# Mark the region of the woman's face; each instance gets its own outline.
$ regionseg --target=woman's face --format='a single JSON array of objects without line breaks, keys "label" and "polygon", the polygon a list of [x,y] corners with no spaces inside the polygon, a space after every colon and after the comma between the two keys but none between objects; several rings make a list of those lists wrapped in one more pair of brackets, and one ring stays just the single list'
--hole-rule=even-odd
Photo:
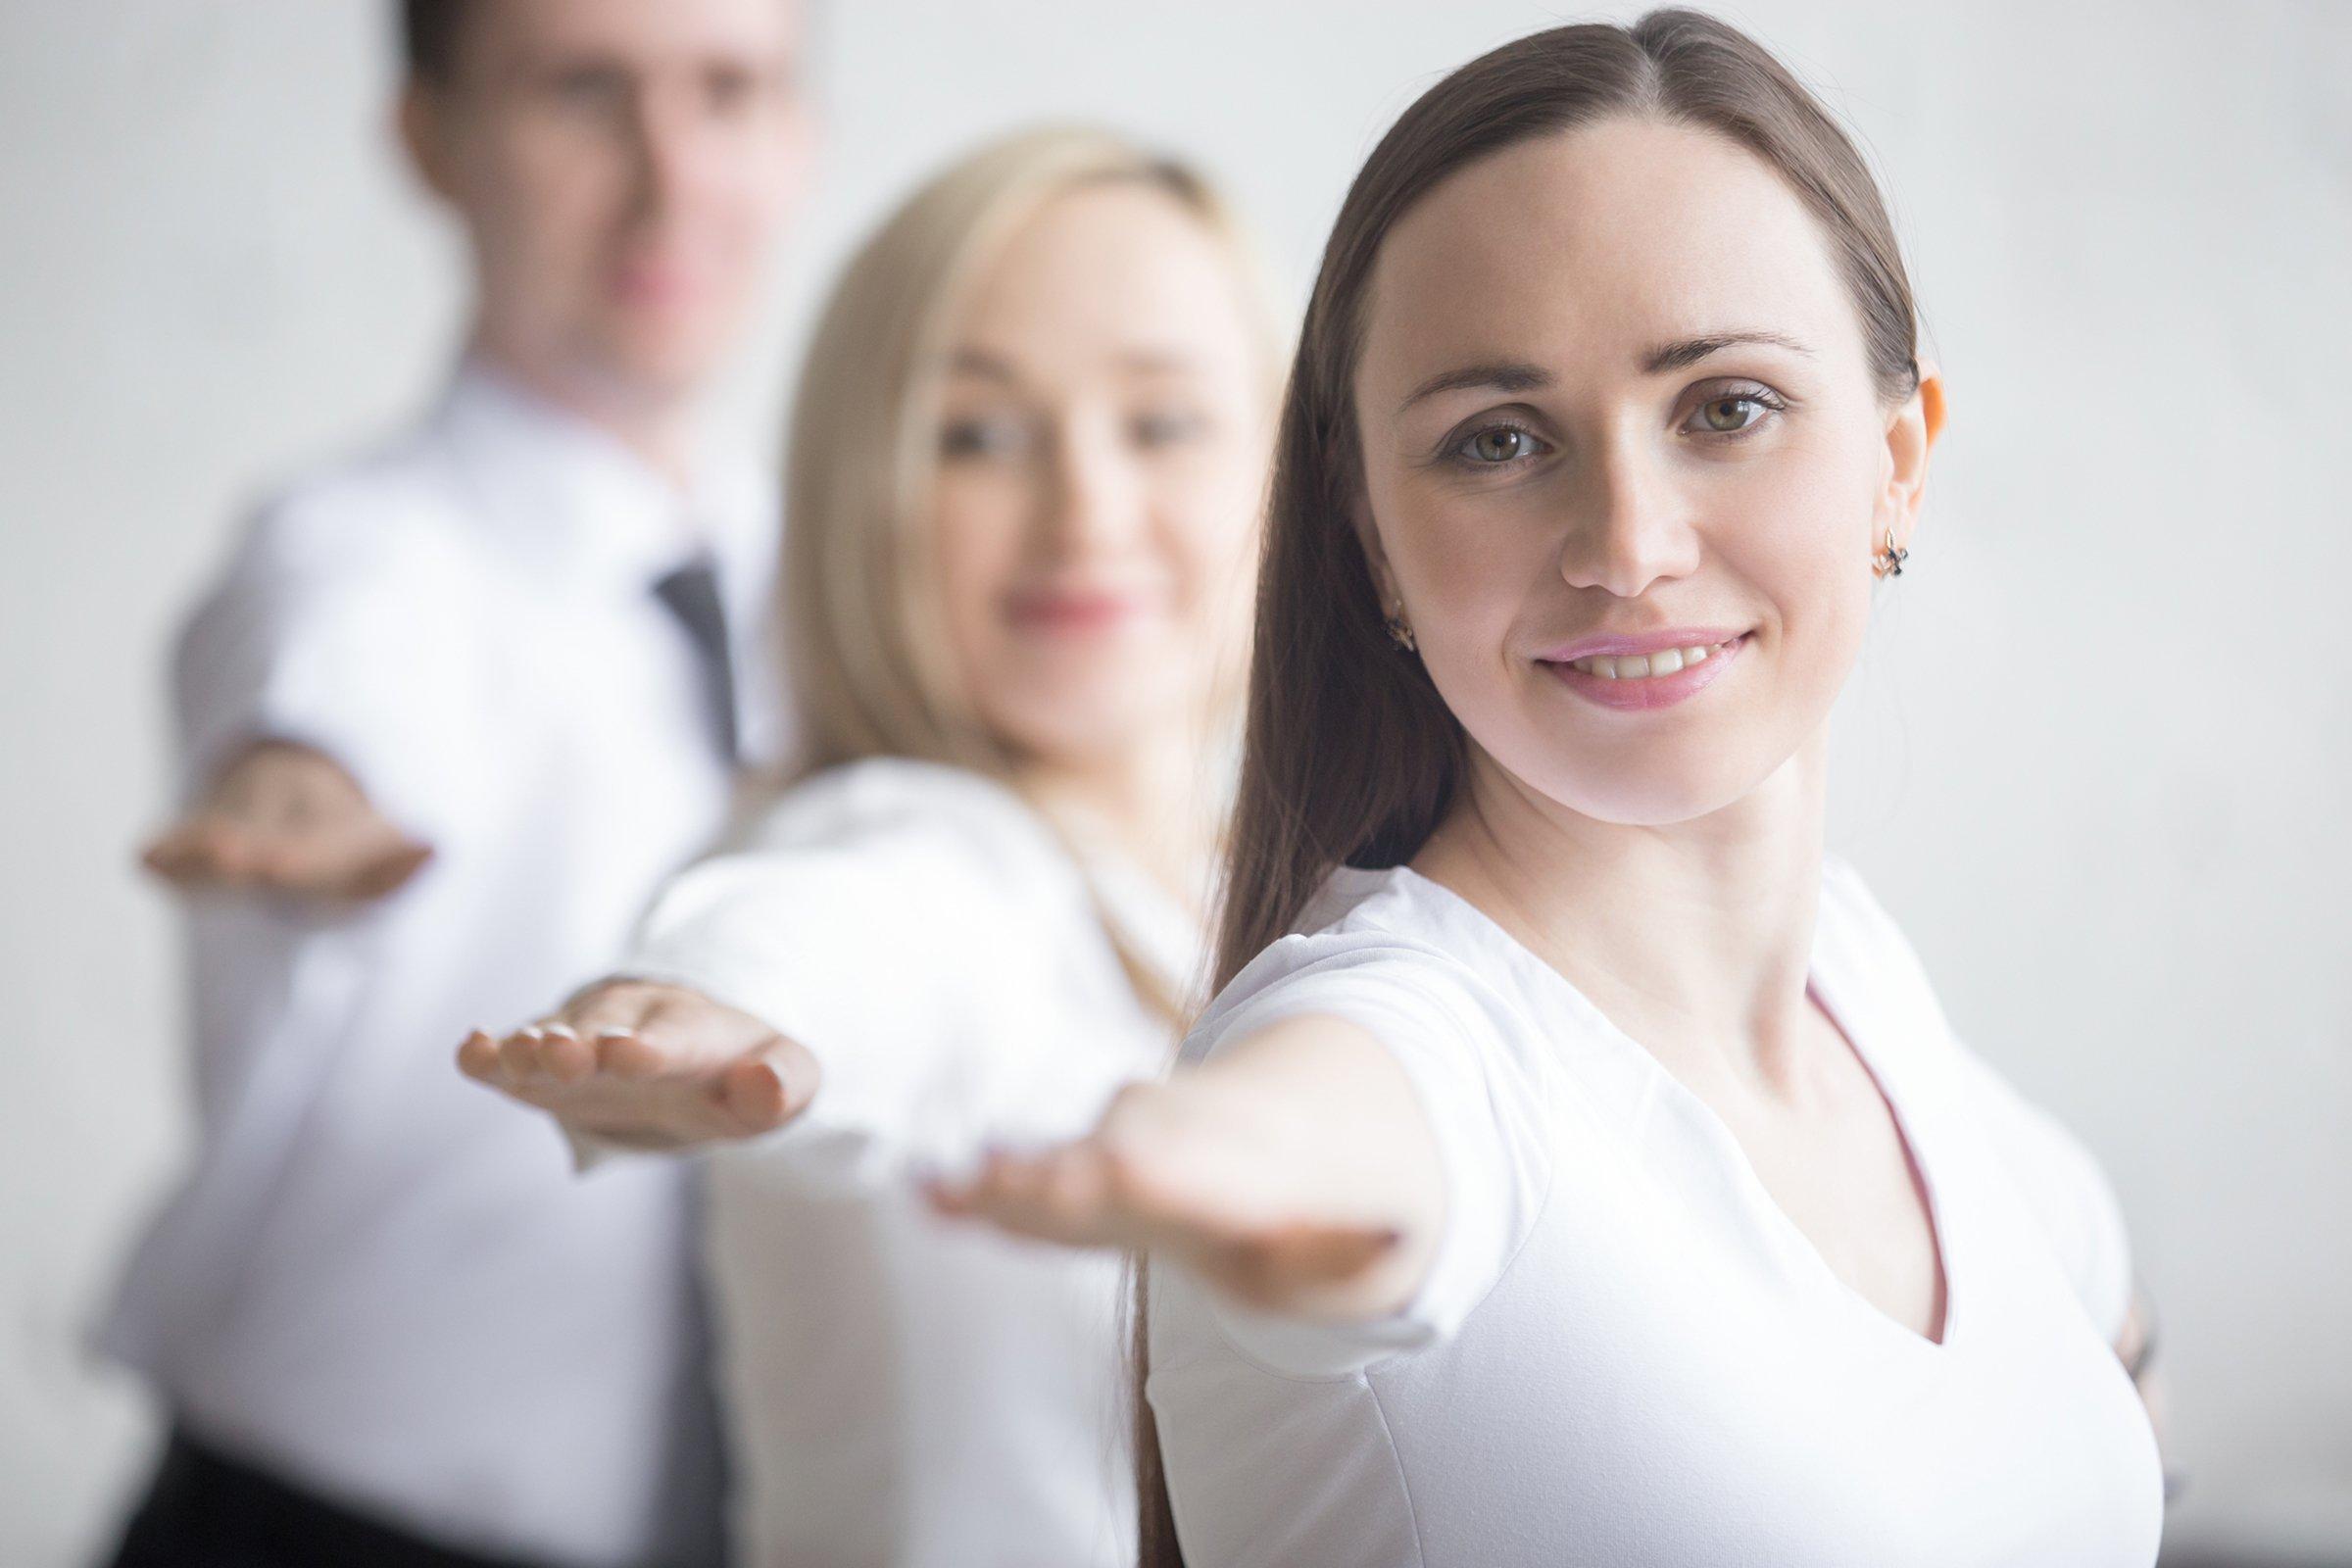
[{"label": "woman's face", "polygon": [[1267,444],[1267,348],[1250,318],[1232,254],[1171,196],[1137,181],[1090,185],[1054,198],[1013,235],[982,276],[957,324],[943,402],[935,510],[941,586],[952,648],[981,719],[1019,756],[1058,762],[1097,760],[1199,723],[1213,692],[1228,686],[1243,653]]},{"label": "woman's face", "polygon": [[[1890,411],[1873,387],[1856,309],[1810,216],[1769,167],[1719,135],[1651,122],[1620,119],[1516,146],[1452,175],[1406,215],[1386,240],[1374,273],[1354,400],[1364,447],[1364,508],[1357,520],[1390,611],[1399,602],[1434,683],[1484,757],[1548,801],[1602,820],[1652,825],[1686,820],[1742,798],[1818,733],[1858,652],[1869,609],[1872,556],[1890,525],[1908,541],[1941,387]],[[1627,661],[1579,669],[1580,643],[1619,636],[1644,648],[1708,648],[1679,672],[1641,674]]]}]

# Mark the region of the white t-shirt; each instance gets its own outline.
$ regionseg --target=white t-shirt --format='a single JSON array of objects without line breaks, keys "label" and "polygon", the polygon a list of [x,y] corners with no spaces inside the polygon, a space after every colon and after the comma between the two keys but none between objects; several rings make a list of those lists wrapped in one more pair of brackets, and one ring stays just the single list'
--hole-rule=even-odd
[{"label": "white t-shirt", "polygon": [[1408,869],[1340,872],[1302,921],[1221,993],[1183,1051],[1191,1061],[1287,1015],[1335,1014],[1368,1029],[1408,1072],[1433,1124],[1451,1200],[1433,1270],[1405,1307],[1377,1323],[1338,1327],[1278,1319],[1230,1304],[1177,1269],[1153,1271],[1149,1386],[1180,1535],[1191,1568],[1314,1563],[1472,1568],[1572,1564],[2148,1568],[2163,1521],[2158,1455],[2143,1405],[2110,1348],[2128,1306],[2130,1264],[2116,1200],[2089,1155],[1953,1037],[1912,949],[1846,862],[1825,863],[1810,981],[1893,1107],[1929,1195],[1948,1283],[1944,1343],[1928,1342],[1844,1284],[1772,1198],[1722,1119],[1570,984],[1465,901]]},{"label": "white t-shirt", "polygon": [[710,1166],[707,1266],[715,1290],[720,1370],[739,1489],[737,1538],[755,1564],[968,1568],[1132,1564],[1134,1507],[1122,1388],[1122,1273],[1115,1259],[1004,1237],[931,1215],[908,1176],[962,1163],[983,1142],[1065,1139],[1090,1128],[1118,1085],[1164,1070],[1174,1031],[1144,1005],[1105,932],[1105,915],[1160,982],[1188,995],[1202,954],[1198,924],[1132,865],[1096,853],[1081,859],[1011,791],[969,772],[925,762],[874,759],[800,784],[760,822],[747,851],[705,861],[663,892],[621,972],[685,985],[763,1018],[819,1057],[822,1084],[808,1112],[775,1135],[719,1151]]}]

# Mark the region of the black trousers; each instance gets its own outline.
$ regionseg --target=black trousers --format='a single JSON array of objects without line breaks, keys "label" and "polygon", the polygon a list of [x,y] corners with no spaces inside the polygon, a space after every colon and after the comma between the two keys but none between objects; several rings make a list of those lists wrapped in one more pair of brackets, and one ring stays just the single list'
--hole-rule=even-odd
[{"label": "black trousers", "polygon": [[320,1497],[198,1442],[174,1428],[154,1480],[127,1526],[112,1568],[543,1568],[521,1559],[483,1556],[436,1544]]}]

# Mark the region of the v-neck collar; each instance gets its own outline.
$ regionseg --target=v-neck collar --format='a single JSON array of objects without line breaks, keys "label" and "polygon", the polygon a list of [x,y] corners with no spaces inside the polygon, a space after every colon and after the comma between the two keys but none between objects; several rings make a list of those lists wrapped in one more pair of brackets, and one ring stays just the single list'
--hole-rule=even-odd
[{"label": "v-neck collar", "polygon": [[1818,1248],[1773,1197],[1739,1139],[1715,1109],[1615,1023],[1570,980],[1467,899],[1406,865],[1377,874],[1406,880],[1467,919],[1538,987],[1586,1023],[1638,1087],[1642,1105],[1669,1104],[1711,1145],[1715,1157],[1730,1167],[1749,1205],[1763,1215],[1779,1246],[1858,1313],[1924,1354],[1947,1354],[1968,1320],[1953,1256],[1954,1230],[1937,1160],[1893,1070],[1878,1052],[1876,1031],[1886,1021],[1867,1005],[1867,988],[1858,981],[1850,993],[1822,914],[1832,907],[1828,888],[1819,904],[1809,957],[1807,988],[1844,1039],[1886,1103],[1899,1141],[1924,1192],[1944,1297],[1940,1340],[1932,1340],[1886,1313],[1832,1268]]}]

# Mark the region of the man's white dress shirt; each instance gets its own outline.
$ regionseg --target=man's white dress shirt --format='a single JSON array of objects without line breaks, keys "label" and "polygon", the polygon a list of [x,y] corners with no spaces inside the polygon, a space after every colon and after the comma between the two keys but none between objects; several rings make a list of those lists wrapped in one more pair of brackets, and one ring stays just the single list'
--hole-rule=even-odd
[{"label": "man's white dress shirt", "polygon": [[[413,883],[379,904],[340,913],[240,895],[197,898],[190,918],[197,1145],[192,1169],[136,1252],[101,1344],[147,1374],[177,1420],[201,1439],[324,1494],[457,1546],[590,1565],[638,1563],[681,1548],[712,1508],[713,1439],[698,1327],[690,1170],[650,1162],[577,1181],[558,1132],[456,1072],[453,1051],[468,1027],[511,1028],[611,967],[653,887],[718,834],[731,797],[702,657],[653,584],[699,549],[714,556],[736,627],[736,668],[756,694],[770,660],[760,638],[776,544],[773,487],[748,466],[689,494],[600,432],[469,364],[421,429],[301,484],[265,508],[184,632],[175,679],[185,792],[192,798],[253,739],[312,744],[349,769],[379,810],[436,851]],[[767,705],[744,699],[755,736]]]}]

